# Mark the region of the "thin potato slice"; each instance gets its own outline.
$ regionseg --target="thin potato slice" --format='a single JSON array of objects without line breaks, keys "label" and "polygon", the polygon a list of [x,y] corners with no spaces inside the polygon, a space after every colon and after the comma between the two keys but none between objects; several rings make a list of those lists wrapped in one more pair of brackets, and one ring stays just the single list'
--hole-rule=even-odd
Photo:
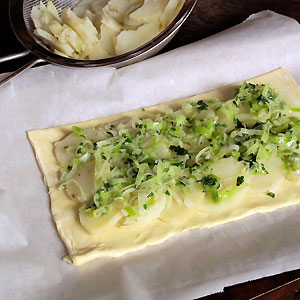
[{"label": "thin potato slice", "polygon": [[81,225],[90,233],[93,234],[102,235],[100,234],[105,233],[107,228],[110,228],[116,224],[123,216],[119,210],[117,203],[110,212],[100,218],[92,218],[89,213],[87,213],[82,209],[80,210],[79,215]]},{"label": "thin potato slice", "polygon": [[266,170],[267,174],[259,174],[252,176],[251,183],[251,193],[267,192],[271,191],[272,192],[276,192],[279,188],[281,184],[284,180],[286,171],[285,172],[284,166],[280,158],[276,157],[272,157],[271,159],[266,162],[264,166]]},{"label": "thin potato slice", "polygon": [[143,25],[136,30],[134,30],[122,31],[118,36],[117,35],[115,49],[116,47],[116,54],[119,55],[127,52],[131,50],[139,47],[146,43],[148,41],[155,37],[159,32],[159,22],[155,21],[157,22],[148,23],[144,25]]},{"label": "thin potato slice", "polygon": [[138,9],[131,13],[129,16],[131,19],[141,23],[145,23],[156,22],[158,21],[165,8],[168,2],[168,0],[145,0],[142,6]]},{"label": "thin potato slice", "polygon": [[173,20],[177,15],[181,9],[184,3],[184,0],[169,0],[169,1],[164,11],[160,17],[160,21],[163,28],[167,27]]},{"label": "thin potato slice", "polygon": [[[122,54],[130,51],[144,44],[150,40],[166,27],[179,12],[185,0],[83,0],[77,6],[72,9],[68,8],[63,10],[60,17],[53,3],[49,0],[46,5],[41,2],[40,5],[32,7],[31,16],[36,29],[34,33],[57,54],[68,57],[83,59],[102,59]],[[45,31],[40,33],[39,29]],[[58,44],[55,39],[59,40]],[[73,53],[70,48],[74,49]],[[48,35],[52,35],[54,39]]]}]

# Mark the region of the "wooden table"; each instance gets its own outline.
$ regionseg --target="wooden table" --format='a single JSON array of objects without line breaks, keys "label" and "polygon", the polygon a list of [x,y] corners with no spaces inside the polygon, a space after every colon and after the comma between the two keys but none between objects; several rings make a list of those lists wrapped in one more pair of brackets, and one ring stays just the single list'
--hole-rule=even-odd
[{"label": "wooden table", "polygon": [[[189,18],[183,26],[177,35],[163,51],[167,51],[178,47],[204,38],[235,25],[241,22],[251,14],[263,10],[269,9],[294,18],[300,23],[300,0],[202,0],[198,0],[197,5]],[[293,300],[300,299],[300,280],[295,280],[296,279],[300,277],[300,269],[293,271],[254,281],[240,284],[235,286],[225,288],[223,293],[212,295],[200,299],[203,300],[247,300],[273,289],[274,291],[254,299],[259,300]],[[8,13],[8,0],[0,0],[0,23],[3,35],[0,50],[0,57],[9,54],[23,50],[23,48],[14,36],[9,26]],[[8,62],[1,64],[0,72],[12,71],[26,61],[26,57],[15,62]],[[288,286],[283,284],[293,280]]]}]

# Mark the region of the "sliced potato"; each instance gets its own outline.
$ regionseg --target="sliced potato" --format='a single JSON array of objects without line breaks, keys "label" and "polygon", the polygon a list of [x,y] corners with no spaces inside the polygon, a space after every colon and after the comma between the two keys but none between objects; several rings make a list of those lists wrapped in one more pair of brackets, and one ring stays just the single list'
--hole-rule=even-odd
[{"label": "sliced potato", "polygon": [[53,20],[48,26],[50,34],[51,33],[57,38],[59,37],[63,30],[63,26],[56,20]]},{"label": "sliced potato", "polygon": [[61,21],[61,20],[59,16],[58,12],[52,1],[48,1],[46,7],[48,12],[59,22]]},{"label": "sliced potato", "polygon": [[106,6],[109,1],[110,0],[95,0],[97,1],[93,1],[90,6],[90,10],[95,13],[98,13],[102,11],[102,9]]},{"label": "sliced potato", "polygon": [[299,182],[300,180],[300,171],[288,171],[290,172],[286,172],[286,179],[291,182]]},{"label": "sliced potato", "polygon": [[107,27],[116,32],[120,32],[122,28],[122,25],[115,19],[111,15],[108,9],[105,7],[102,12],[102,24],[105,24]]},{"label": "sliced potato", "polygon": [[76,32],[70,27],[68,25],[64,24],[62,29],[63,29],[61,33],[59,34],[58,39],[63,43],[68,43],[76,52],[80,53],[83,49],[84,45],[82,40]]},{"label": "sliced potato", "polygon": [[[54,49],[54,53],[61,56],[69,58],[68,57],[65,53],[63,53],[56,49]],[[74,52],[72,55],[73,58],[74,54]],[[76,58],[78,58],[77,56]]]},{"label": "sliced potato", "polygon": [[130,2],[133,6],[140,5],[141,6],[143,4],[144,0],[130,0]]},{"label": "sliced potato", "polygon": [[58,22],[55,20],[49,24],[49,29],[51,34],[52,33],[61,43],[65,43],[68,44],[78,53],[82,51],[82,47],[84,47],[84,43],[78,35],[72,28],[65,24],[63,26]]},{"label": "sliced potato", "polygon": [[214,203],[210,197],[208,193],[206,193],[204,199],[203,197],[203,201],[198,204],[197,209],[202,212],[208,213],[212,211],[220,211],[224,210],[224,207],[232,207],[232,209],[242,201],[247,195],[249,191],[249,184],[244,184],[237,188],[236,187],[235,193],[231,195],[227,198],[223,198],[220,203]]},{"label": "sliced potato", "polygon": [[268,191],[274,192],[278,189],[280,185],[283,181],[285,177],[285,173],[286,173],[283,163],[280,158],[272,156],[264,165],[269,174],[257,174],[252,176],[251,183],[251,187],[250,192],[253,193],[270,192]]},{"label": "sliced potato", "polygon": [[83,16],[83,18],[88,17],[86,18],[90,19],[90,20],[94,25],[93,21],[94,23],[95,14],[90,11],[91,10],[86,10]]},{"label": "sliced potato", "polygon": [[[184,221],[173,217],[178,213],[178,210],[187,210],[191,209],[193,211],[198,211],[203,212],[203,203],[205,194],[202,190],[202,186],[198,184],[194,184],[191,188],[192,192],[189,193],[185,193],[180,190],[173,190],[171,196],[167,196],[167,206],[166,204],[167,209],[163,210],[160,216],[161,220],[169,224],[178,224]],[[185,215],[188,216],[188,214]]]},{"label": "sliced potato", "polygon": [[129,15],[130,18],[141,23],[157,22],[159,19],[165,8],[168,2],[168,0],[145,0],[142,6]]},{"label": "sliced potato", "polygon": [[115,0],[110,0],[107,5],[106,7],[109,11],[110,15],[117,21],[121,24],[123,24],[124,20],[124,17],[127,12],[132,6],[130,0],[121,0],[123,1]]},{"label": "sliced potato", "polygon": [[80,1],[72,10],[79,18],[83,18],[85,15],[87,10],[88,10],[92,13],[95,14],[101,11],[106,4],[107,4],[109,0],[82,0],[84,1]]},{"label": "sliced potato", "polygon": [[72,10],[77,17],[82,18],[84,17],[87,10],[87,7],[84,6],[82,7],[79,6],[72,9]]},{"label": "sliced potato", "polygon": [[112,56],[107,52],[106,51],[101,44],[101,41],[99,41],[99,42],[95,44],[91,50],[90,49],[88,55],[89,59],[104,59]]},{"label": "sliced potato", "polygon": [[86,11],[91,9],[91,4],[96,1],[94,0],[83,0],[79,2],[72,10],[79,18],[83,18],[85,14]]},{"label": "sliced potato", "polygon": [[69,197],[77,201],[82,202],[89,200],[90,198],[94,193],[94,176],[95,162],[93,161],[89,161],[91,162],[86,163],[83,168],[78,168],[72,180],[68,181],[66,187],[66,191]]},{"label": "sliced potato", "polygon": [[180,9],[185,0],[83,0],[73,9],[68,8],[63,10],[60,17],[53,3],[49,0],[46,5],[41,2],[38,6],[33,7],[31,13],[31,17],[36,28],[35,34],[43,40],[57,54],[78,59],[101,59],[118,55],[128,52],[146,43],[158,34],[173,19]]},{"label": "sliced potato", "polygon": [[31,18],[33,22],[36,29],[41,28],[42,28],[43,25],[41,21],[42,12],[40,10],[38,6],[34,6],[31,11]]},{"label": "sliced potato", "polygon": [[65,24],[69,25],[74,31],[78,33],[78,34],[85,44],[94,44],[98,42],[97,34],[98,34],[97,30],[96,29],[92,23],[91,20],[86,17],[82,19],[77,17],[72,11],[71,9],[67,9],[62,12],[62,22]]},{"label": "sliced potato", "polygon": [[111,174],[110,165],[107,161],[101,158],[99,161],[97,161],[95,168],[93,183],[95,182],[95,186],[97,186],[98,177],[99,178],[101,177],[103,181],[109,181],[107,180],[111,177],[110,174]]},{"label": "sliced potato", "polygon": [[99,217],[94,217],[84,211],[84,208],[80,209],[79,216],[81,225],[90,233],[93,234],[100,234],[106,230],[108,228],[116,225],[123,216],[121,212],[120,211],[120,204],[116,202],[115,201],[112,205],[112,209],[107,215],[103,215]]},{"label": "sliced potato", "polygon": [[[76,136],[76,135],[72,133],[60,141],[56,143],[55,144],[55,154],[57,159],[59,163],[67,163],[67,164],[71,163],[71,159],[73,156],[69,154],[68,153],[65,148],[66,147],[77,147],[84,139],[84,138]],[[85,136],[86,138],[94,141],[95,142],[99,141],[105,138],[106,137],[103,132],[103,130],[94,128],[84,129]]]},{"label": "sliced potato", "polygon": [[[223,209],[224,205],[229,205],[233,206],[241,201],[247,194],[249,187],[248,180],[248,176],[246,173],[246,167],[243,163],[238,161],[232,157],[228,158],[224,158],[212,164],[211,169],[212,174],[220,178],[221,185],[220,190],[220,195],[223,192],[232,190],[234,192],[229,197],[223,196],[225,197],[221,199],[221,203],[214,203],[210,197],[209,193],[207,192],[203,200],[197,207],[200,210],[204,212],[208,212],[211,210],[219,210]],[[236,186],[237,181],[237,177],[243,175],[247,178],[244,183],[239,187]]]},{"label": "sliced potato", "polygon": [[138,216],[139,217],[126,217],[123,226],[127,226],[139,223],[141,224],[145,224],[155,219],[159,218],[162,213],[162,212],[166,206],[166,196],[164,195],[159,196],[154,203],[155,204],[150,205],[148,209],[147,214]]},{"label": "sliced potato", "polygon": [[160,17],[160,21],[163,29],[164,28],[167,27],[175,18],[178,14],[182,7],[184,3],[184,0],[169,0],[169,1],[162,14]]},{"label": "sliced potato", "polygon": [[57,20],[55,21],[60,21],[60,19],[56,10],[52,2],[49,1],[46,7],[41,1],[39,6],[34,6],[31,11],[31,17],[33,21],[34,25],[36,29],[40,28],[44,30],[45,31],[49,32],[48,27],[48,26],[52,21]]},{"label": "sliced potato", "polygon": [[136,5],[130,7],[128,11],[126,11],[125,15],[124,13],[124,17],[123,22],[124,30],[135,30],[142,25],[144,25],[137,21],[130,18],[129,15],[133,12],[139,8],[140,8],[143,3],[143,1],[139,1]]},{"label": "sliced potato", "polygon": [[98,38],[102,37],[101,36],[100,34],[102,22],[102,13],[95,13],[92,21],[93,23],[93,24],[97,30],[98,32]]},{"label": "sliced potato", "polygon": [[225,188],[229,186],[236,186],[236,183],[237,177],[244,173],[246,169],[246,167],[243,163],[238,161],[232,157],[228,157],[230,158],[223,158],[212,164],[211,169],[212,167],[212,174],[220,178],[221,181],[223,185],[222,188]]},{"label": "sliced potato", "polygon": [[[48,27],[49,22],[50,23],[54,20],[60,21],[60,19],[58,16],[57,12],[57,10],[56,13],[57,14],[51,12],[51,5],[49,5],[50,9],[50,11],[49,11],[47,6],[45,6],[41,1],[40,4],[41,18],[42,28],[47,31]],[[55,8],[54,6],[55,11],[56,10]],[[58,18],[57,20],[57,16]]]},{"label": "sliced potato", "polygon": [[110,28],[104,24],[102,24],[101,27],[101,36],[99,44],[99,46],[109,55],[105,57],[111,56],[115,56],[115,43],[116,37],[118,33]]},{"label": "sliced potato", "polygon": [[153,38],[160,32],[159,28],[160,24],[158,20],[154,22],[148,23],[140,27],[136,30],[133,30],[123,31],[117,36],[116,41],[115,50],[116,48],[116,54],[119,55],[130,51],[141,46]]},{"label": "sliced potato", "polygon": [[54,48],[70,57],[74,52],[73,48],[69,45],[64,43],[62,43],[49,33],[45,31],[40,28],[37,28],[34,32],[34,34],[41,38],[47,45],[49,45]]}]

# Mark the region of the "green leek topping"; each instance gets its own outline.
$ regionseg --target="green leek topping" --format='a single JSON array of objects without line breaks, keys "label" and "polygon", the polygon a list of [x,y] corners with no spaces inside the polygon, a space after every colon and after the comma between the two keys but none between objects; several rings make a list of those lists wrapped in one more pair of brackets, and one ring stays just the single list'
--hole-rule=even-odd
[{"label": "green leek topping", "polygon": [[85,137],[84,130],[81,128],[77,126],[72,126],[72,131],[75,135],[79,137],[83,137],[83,138]]},{"label": "green leek topping", "polygon": [[130,216],[135,216],[136,214],[136,212],[130,207],[126,207],[125,210]]},{"label": "green leek topping", "polygon": [[266,194],[272,198],[275,198],[275,193],[271,192],[269,192]]},{"label": "green leek topping", "polygon": [[[74,153],[70,164],[62,164],[61,189],[65,188],[68,181],[72,180],[75,172],[91,161],[95,161],[95,194],[85,203],[85,210],[96,216],[106,215],[111,209],[112,205],[116,201],[123,205],[123,211],[132,217],[146,214],[162,195],[176,197],[176,191],[187,193],[196,188],[206,193],[214,203],[218,203],[236,192],[237,187],[242,188],[245,180],[244,176],[237,176],[236,186],[223,188],[223,184],[219,178],[213,174],[212,164],[220,159],[231,157],[245,165],[246,170],[256,174],[268,174],[264,164],[273,155],[280,157],[287,171],[300,171],[299,145],[300,137],[300,119],[294,116],[292,112],[298,112],[300,108],[292,108],[283,101],[268,84],[258,85],[244,82],[231,101],[223,102],[216,99],[202,100],[185,104],[177,112],[170,109],[163,114],[143,110],[140,118],[136,118],[125,124],[107,124],[102,129],[106,137],[99,140],[87,140],[83,129],[76,126],[72,127],[73,134],[83,139],[75,150],[71,147],[64,148],[67,153]],[[269,191],[268,196],[274,198],[275,194]]]},{"label": "green leek topping", "polygon": [[244,180],[244,176],[238,176],[237,179],[236,186],[239,186],[243,184]]}]

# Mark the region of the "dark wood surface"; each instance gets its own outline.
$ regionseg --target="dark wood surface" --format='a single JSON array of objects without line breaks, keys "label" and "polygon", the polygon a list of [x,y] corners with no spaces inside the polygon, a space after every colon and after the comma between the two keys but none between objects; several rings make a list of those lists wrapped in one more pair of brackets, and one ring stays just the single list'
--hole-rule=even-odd
[{"label": "dark wood surface", "polygon": [[[300,0],[198,0],[197,5],[189,18],[183,26],[178,34],[163,51],[167,51],[178,47],[204,38],[216,33],[224,30],[241,22],[251,14],[263,10],[269,9],[291,17],[300,22]],[[202,298],[200,300],[245,300],[260,296],[255,300],[293,300],[300,299],[300,280],[295,280],[300,277],[300,269],[293,271],[254,281],[244,283],[230,287],[225,287],[224,292]],[[9,24],[8,13],[8,0],[0,0],[0,23],[3,35],[0,50],[0,57],[6,55],[24,50],[23,48],[14,36]],[[7,62],[0,65],[0,72],[12,71],[26,61],[26,58],[13,62]],[[269,290],[273,290],[267,294],[261,295]],[[293,280],[291,284],[284,285]],[[299,265],[294,268],[300,267]]]},{"label": "dark wood surface", "polygon": [[239,284],[234,286],[224,288],[224,292],[215,294],[197,299],[200,300],[247,300],[255,298],[255,300],[300,300],[300,269],[294,271],[288,272],[265,278],[257,280]]}]

